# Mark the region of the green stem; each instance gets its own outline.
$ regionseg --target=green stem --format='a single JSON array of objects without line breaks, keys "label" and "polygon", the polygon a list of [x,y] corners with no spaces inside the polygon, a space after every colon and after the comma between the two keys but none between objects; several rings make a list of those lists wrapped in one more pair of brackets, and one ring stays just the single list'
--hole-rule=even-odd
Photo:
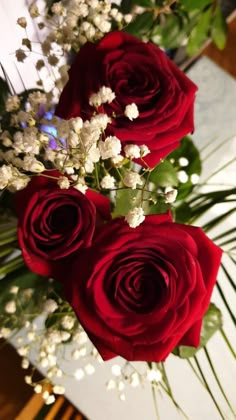
[{"label": "green stem", "polygon": [[210,388],[203,372],[200,365],[198,360],[196,356],[194,356],[194,360],[195,360],[197,366],[203,381],[204,382],[208,392],[210,395],[214,404],[222,419],[223,420],[225,420],[225,417],[222,412],[212,392]]},{"label": "green stem", "polygon": [[234,359],[236,359],[236,354],[230,342],[223,329],[222,327],[220,330],[219,330],[228,348],[232,355],[233,355]]},{"label": "green stem", "polygon": [[226,298],[225,297],[222,289],[218,281],[216,284],[216,285],[220,295],[227,309],[232,320],[235,326],[236,324],[236,318],[233,313],[230,307],[229,306],[229,305]]},{"label": "green stem", "polygon": [[0,275],[2,275],[7,274],[15,270],[23,265],[23,260],[21,256],[19,256],[8,262],[9,263],[4,264],[4,266],[0,268]]},{"label": "green stem", "polygon": [[164,382],[167,388],[167,389],[164,388],[166,393],[168,394],[171,399],[177,410],[181,412],[184,417],[189,420],[189,418],[183,410],[179,405],[175,399],[170,385],[169,381],[164,364],[165,363],[161,363],[161,366],[163,377]]},{"label": "green stem", "polygon": [[0,258],[2,258],[12,253],[15,249],[13,248],[6,248],[0,251]]},{"label": "green stem", "polygon": [[4,239],[0,240],[0,246],[3,246],[7,244],[12,243],[17,241],[17,237],[15,234],[14,236],[8,237]]},{"label": "green stem", "polygon": [[204,351],[210,366],[215,379],[224,398],[232,414],[236,417],[236,414],[233,409],[231,404],[226,395],[220,381],[218,376],[216,372],[213,364],[208,351],[206,348],[207,347],[204,347]]},{"label": "green stem", "polygon": [[219,173],[224,169],[231,165],[232,163],[236,161],[236,159],[234,158],[232,159],[226,163],[214,172],[208,177],[205,180],[204,178],[204,183],[206,183],[212,178]]},{"label": "green stem", "polygon": [[156,416],[157,420],[160,420],[160,417],[158,407],[157,400],[156,396],[155,387],[152,383],[152,394],[153,400],[155,411]]}]

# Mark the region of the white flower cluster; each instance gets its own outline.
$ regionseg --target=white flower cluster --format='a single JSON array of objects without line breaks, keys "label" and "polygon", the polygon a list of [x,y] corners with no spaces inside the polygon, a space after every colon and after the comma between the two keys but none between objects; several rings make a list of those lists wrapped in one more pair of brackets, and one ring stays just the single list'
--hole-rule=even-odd
[{"label": "white flower cluster", "polygon": [[[61,175],[56,182],[61,189],[67,189],[72,186],[84,194],[88,187],[85,181],[86,176],[94,173],[95,167],[99,163],[100,173],[100,187],[97,183],[95,187],[105,189],[116,189],[116,179],[109,172],[109,168],[122,166],[125,158],[122,154],[122,146],[120,140],[115,136],[106,136],[105,131],[108,125],[113,121],[108,115],[95,111],[100,104],[114,101],[115,95],[109,87],[102,86],[99,91],[91,96],[90,103],[95,109],[92,117],[88,120],[84,121],[79,117],[67,121],[51,116],[50,121],[39,117],[39,110],[48,110],[47,95],[37,91],[30,93],[26,103],[27,112],[17,108],[19,102],[17,97],[11,100],[7,100],[6,106],[12,110],[11,121],[15,131],[12,135],[7,129],[0,134],[0,139],[4,147],[0,152],[0,159],[3,163],[0,169],[0,189],[20,190],[26,187],[31,175],[42,173],[47,168],[53,167],[59,171]],[[145,145],[139,146],[131,144],[124,147],[124,156],[131,161],[135,158],[143,158],[149,151]],[[124,186],[129,188],[136,189],[138,185],[142,185],[142,179],[138,173],[128,170],[121,179]],[[102,161],[109,161],[109,165],[105,165]]]},{"label": "white flower cluster", "polygon": [[[46,26],[48,29],[41,46],[43,54],[47,57],[48,63],[53,66],[58,66],[60,62],[59,57],[72,49],[78,51],[82,45],[89,41],[94,42],[100,39],[112,29],[112,22],[116,22],[118,29],[122,29],[126,25],[132,20],[132,14],[122,14],[116,6],[112,5],[110,1],[90,0],[68,0],[65,8],[63,1],[55,2],[50,9],[50,14],[46,11],[42,13],[35,0],[29,7],[29,13],[32,19],[36,19],[38,24],[39,29],[43,31]],[[22,44],[26,49],[19,48],[16,52],[16,56],[17,60],[23,62],[27,57],[31,51],[31,44],[29,38],[24,38]],[[24,30],[27,26],[27,21],[25,17],[20,17],[17,22]],[[37,69],[40,70],[44,65],[41,60],[38,60]],[[56,54],[55,51],[55,44],[56,46]]]}]

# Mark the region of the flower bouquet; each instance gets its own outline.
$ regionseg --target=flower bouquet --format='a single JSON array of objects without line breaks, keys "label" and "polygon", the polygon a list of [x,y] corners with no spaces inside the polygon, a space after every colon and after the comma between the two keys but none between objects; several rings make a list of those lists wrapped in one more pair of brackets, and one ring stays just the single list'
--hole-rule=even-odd
[{"label": "flower bouquet", "polygon": [[[205,353],[210,368],[231,416],[236,414],[218,377],[206,345],[215,332],[220,333],[229,351],[229,358],[236,355],[222,325],[221,310],[210,300],[216,283],[231,317],[235,323],[235,318],[217,280],[223,249],[234,266],[235,230],[225,229],[212,240],[206,234],[234,212],[232,207],[199,226],[198,219],[219,203],[235,203],[235,187],[217,189],[199,184],[202,164],[200,154],[189,135],[194,131],[194,104],[197,87],[166,53],[181,47],[187,36],[187,53],[195,53],[208,35],[222,48],[225,40],[225,23],[219,7],[208,0],[195,7],[187,1],[123,1],[118,5],[92,0],[72,0],[63,2],[48,2],[44,16],[36,2],[30,5],[29,13],[42,33],[40,45],[43,58],[36,61],[35,65],[39,76],[38,87],[15,94],[4,69],[5,81],[2,79],[0,173],[1,205],[0,250],[1,265],[0,324],[1,337],[13,340],[22,358],[22,367],[27,370],[31,360],[44,371],[45,379],[36,383],[32,373],[26,375],[26,381],[42,394],[47,404],[54,402],[54,394],[64,393],[62,363],[57,355],[69,350],[71,359],[78,360],[78,366],[73,375],[79,380],[95,371],[94,363],[87,363],[88,354],[96,363],[120,356],[125,359],[123,366],[114,364],[111,371],[115,377],[107,382],[107,389],[116,388],[121,400],[125,399],[124,385],[138,386],[148,380],[154,390],[165,392],[185,417],[185,413],[174,398],[164,363],[171,353],[177,358],[184,358],[212,399],[221,418],[225,418],[198,359],[198,349]],[[27,35],[27,18],[20,16],[17,22],[26,32],[21,48],[15,52],[19,62],[34,54],[33,42]],[[179,32],[180,39],[170,42],[167,31],[174,33],[178,27],[176,17],[191,26]],[[222,259],[222,268],[231,287],[235,290],[232,277]],[[45,71],[50,71],[51,88],[45,87]],[[133,361],[142,362],[142,373],[132,366]],[[43,385],[49,381],[54,385],[50,394]],[[154,400],[158,417],[158,401]]]}]

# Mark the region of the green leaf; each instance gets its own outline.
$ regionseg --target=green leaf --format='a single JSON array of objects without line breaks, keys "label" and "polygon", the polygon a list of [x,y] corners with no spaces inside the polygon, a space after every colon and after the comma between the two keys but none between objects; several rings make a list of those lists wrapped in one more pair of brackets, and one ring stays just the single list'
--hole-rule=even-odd
[{"label": "green leaf", "polygon": [[125,188],[123,189],[117,190],[116,197],[116,201],[114,210],[114,214],[120,216],[125,216],[134,206],[135,208],[135,200],[139,198],[141,194],[141,190],[133,190],[129,188]]},{"label": "green leaf", "polygon": [[215,332],[221,329],[223,324],[221,311],[217,308],[215,304],[211,303],[207,312],[204,317],[201,331],[201,335],[200,344],[198,348],[187,346],[178,346],[174,349],[173,353],[181,358],[188,358],[194,356],[200,349],[204,347]]},{"label": "green leaf", "polygon": [[224,17],[219,6],[215,9],[215,14],[212,21],[211,30],[211,37],[216,46],[220,49],[224,49],[226,43],[227,37],[227,25]]},{"label": "green leaf", "polygon": [[127,14],[131,11],[134,4],[134,1],[132,0],[122,0],[120,5],[120,9],[123,14]]},{"label": "green leaf", "polygon": [[[170,154],[168,155],[167,160],[173,162],[174,167],[176,171],[179,170],[184,170],[187,174],[189,178],[186,183],[179,183],[177,187],[178,191],[177,200],[180,200],[188,196],[192,190],[194,186],[190,179],[191,175],[195,174],[199,176],[201,173],[201,169],[202,167],[201,162],[200,155],[198,150],[194,144],[191,138],[186,136],[181,141],[181,145]],[[183,167],[184,168],[179,167],[179,159],[182,157],[186,158],[189,162],[187,166]]]},{"label": "green leaf", "polygon": [[147,211],[147,214],[161,214],[165,213],[169,210],[171,210],[171,205],[169,204],[161,203],[157,203],[157,204],[150,206]]},{"label": "green leaf", "polygon": [[208,10],[201,14],[200,18],[199,18],[198,22],[191,32],[189,38],[186,51],[189,56],[193,55],[197,53],[201,47],[204,42],[207,38],[210,27],[210,25],[212,14],[211,9],[208,9]]},{"label": "green leaf", "polygon": [[176,171],[173,166],[169,161],[165,160],[159,164],[155,167],[149,175],[149,181],[153,182],[156,186],[161,187],[165,187],[170,186],[174,187],[178,185],[178,180],[177,176]]},{"label": "green leaf", "polygon": [[136,17],[124,30],[129,33],[138,37],[142,36],[144,34],[150,29],[153,24],[153,13],[151,12],[145,12],[141,14],[136,16]]},{"label": "green leaf", "polygon": [[188,11],[197,10],[201,10],[205,8],[207,6],[211,4],[212,4],[212,0],[181,0],[181,5]]},{"label": "green leaf", "polygon": [[153,7],[154,5],[152,0],[134,0],[135,5],[137,5],[145,8],[148,7],[146,8],[150,7]]}]

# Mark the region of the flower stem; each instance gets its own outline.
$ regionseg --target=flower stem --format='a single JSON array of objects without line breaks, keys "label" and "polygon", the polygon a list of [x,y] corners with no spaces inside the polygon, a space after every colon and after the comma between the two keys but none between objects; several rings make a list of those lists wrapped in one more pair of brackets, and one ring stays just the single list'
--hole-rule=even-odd
[{"label": "flower stem", "polygon": [[210,395],[214,404],[222,419],[223,420],[225,420],[225,417],[222,412],[212,392],[210,388],[203,372],[200,365],[198,360],[196,356],[194,356],[194,359],[198,368],[199,371],[202,379],[205,384],[206,387],[208,392]]},{"label": "flower stem", "polygon": [[208,351],[206,347],[204,347],[204,350],[205,354],[210,366],[215,379],[224,398],[231,412],[234,416],[236,419],[236,414],[233,409],[231,404],[225,393],[218,376],[216,372],[213,364]]}]

